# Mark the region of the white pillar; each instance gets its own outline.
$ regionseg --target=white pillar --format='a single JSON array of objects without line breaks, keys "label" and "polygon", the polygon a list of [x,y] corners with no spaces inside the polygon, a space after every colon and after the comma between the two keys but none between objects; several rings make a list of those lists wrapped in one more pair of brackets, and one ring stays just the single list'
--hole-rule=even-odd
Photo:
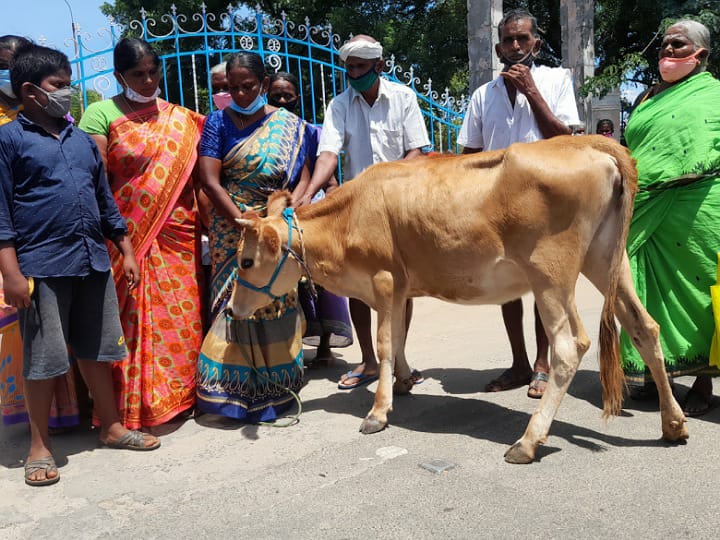
[{"label": "white pillar", "polygon": [[590,126],[592,116],[590,99],[581,99],[577,92],[586,79],[594,75],[594,0],[560,0],[560,19],[562,31],[562,55],[564,67],[571,69],[579,112],[581,122],[586,124],[586,129],[588,133],[594,132],[594,126]]},{"label": "white pillar", "polygon": [[469,78],[470,92],[499,75],[500,69],[499,63],[494,46],[498,41],[497,34],[497,27],[503,15],[503,0],[467,0],[468,16],[468,38]]}]

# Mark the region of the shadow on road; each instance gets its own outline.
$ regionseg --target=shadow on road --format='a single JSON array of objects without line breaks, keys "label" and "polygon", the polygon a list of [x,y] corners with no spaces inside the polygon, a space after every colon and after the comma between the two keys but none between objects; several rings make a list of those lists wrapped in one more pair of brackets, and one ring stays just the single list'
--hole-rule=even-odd
[{"label": "shadow on road", "polygon": [[[98,437],[98,430],[87,424],[78,427],[70,432],[59,435],[51,436],[53,456],[59,469],[67,465],[69,456],[82,453],[107,450],[100,447]],[[0,447],[0,466],[12,469],[23,467],[28,452],[30,440],[28,425],[17,425],[10,428],[5,428]]]},{"label": "shadow on road", "polygon": [[[423,370],[425,377],[440,380],[443,388],[449,395],[413,394],[395,397],[393,411],[390,415],[390,425],[418,432],[460,434],[505,445],[513,444],[523,434],[531,415],[492,402],[492,393],[484,394],[483,398],[471,397],[458,397],[457,394],[476,394],[499,370],[490,370],[492,375],[483,371],[450,368]],[[631,438],[612,435],[567,422],[555,420],[552,425],[550,435],[564,439],[576,446],[595,452],[605,451],[610,447],[662,447],[673,445],[660,439]],[[365,387],[349,392],[341,392],[325,397],[305,401],[303,407],[305,411],[321,410],[355,417],[359,428],[361,420],[373,404],[374,393]],[[600,388],[596,372],[579,372],[573,384],[573,396],[589,402],[598,409],[602,408]],[[560,450],[552,447],[541,447],[538,451],[538,459]],[[658,434],[660,431],[660,418],[658,413]]]}]

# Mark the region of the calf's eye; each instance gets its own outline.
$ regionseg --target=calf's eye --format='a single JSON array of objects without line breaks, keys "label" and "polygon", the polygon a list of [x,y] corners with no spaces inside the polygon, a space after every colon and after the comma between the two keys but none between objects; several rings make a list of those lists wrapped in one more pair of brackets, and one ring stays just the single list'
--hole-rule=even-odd
[{"label": "calf's eye", "polygon": [[241,262],[241,266],[243,269],[247,269],[253,266],[254,262],[253,259],[242,259]]}]

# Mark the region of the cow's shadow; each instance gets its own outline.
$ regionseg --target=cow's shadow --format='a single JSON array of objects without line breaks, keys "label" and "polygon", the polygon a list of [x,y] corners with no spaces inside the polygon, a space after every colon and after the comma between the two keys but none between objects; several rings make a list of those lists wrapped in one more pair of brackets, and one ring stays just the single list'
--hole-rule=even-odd
[{"label": "cow's shadow", "polygon": [[[458,397],[463,394],[478,394],[491,379],[499,374],[502,370],[478,370],[449,368],[422,370],[425,377],[439,380],[447,395],[412,394],[394,397],[394,409],[389,418],[390,425],[418,432],[460,434],[504,445],[511,445],[522,435],[530,419],[530,414],[503,406],[493,402],[493,393],[484,393],[482,397]],[[665,447],[673,444],[660,439],[660,418],[659,413],[657,419],[658,438],[649,439],[633,438],[605,433],[556,419],[551,426],[550,435],[564,439],[570,443],[593,452],[604,452],[610,447]],[[323,410],[329,412],[349,415],[357,418],[357,427],[372,406],[375,393],[365,386],[349,392],[339,392],[329,396],[303,402],[303,411]],[[573,396],[589,402],[598,409],[602,410],[602,396],[596,372],[580,371],[573,382]],[[538,450],[538,460],[560,449],[542,445]],[[628,412],[623,410],[623,416],[633,416]],[[602,422],[598,414],[598,423]]]}]

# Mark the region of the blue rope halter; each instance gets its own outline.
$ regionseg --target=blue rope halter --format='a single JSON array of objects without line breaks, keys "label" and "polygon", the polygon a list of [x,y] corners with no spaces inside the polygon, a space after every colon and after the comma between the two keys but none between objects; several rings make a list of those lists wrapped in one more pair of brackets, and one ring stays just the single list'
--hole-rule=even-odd
[{"label": "blue rope halter", "polygon": [[275,281],[282,269],[289,255],[292,254],[302,263],[301,259],[298,258],[291,248],[292,240],[294,210],[288,207],[283,210],[282,215],[284,220],[288,226],[288,236],[287,245],[283,247],[284,253],[269,281],[264,287],[258,287],[237,276],[235,278],[236,282],[245,287],[253,291],[263,293],[270,297],[273,301],[282,298],[282,296],[277,296],[272,294],[271,289]]}]

